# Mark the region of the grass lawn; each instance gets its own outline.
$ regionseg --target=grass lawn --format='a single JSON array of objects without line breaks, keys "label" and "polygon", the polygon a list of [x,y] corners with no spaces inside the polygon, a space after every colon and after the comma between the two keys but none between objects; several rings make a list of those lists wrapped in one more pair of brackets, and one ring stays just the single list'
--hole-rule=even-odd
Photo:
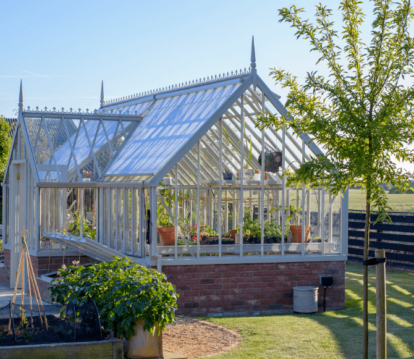
[{"label": "grass lawn", "polygon": [[[388,200],[389,205],[393,211],[414,211],[414,194],[387,194]],[[352,189],[349,192],[349,209],[361,210],[365,210],[365,191]]]},{"label": "grass lawn", "polygon": [[[224,325],[232,329],[239,329],[243,337],[242,345],[237,349],[222,355],[214,356],[213,358],[345,358],[360,358],[362,351],[362,267],[348,264],[346,275],[346,308],[340,311],[311,315],[292,315],[245,317],[203,318],[215,323]],[[388,324],[388,358],[414,358],[414,274],[409,273],[387,271]],[[375,306],[375,269],[370,268],[369,277],[369,320],[370,358],[375,358],[376,323]]]}]

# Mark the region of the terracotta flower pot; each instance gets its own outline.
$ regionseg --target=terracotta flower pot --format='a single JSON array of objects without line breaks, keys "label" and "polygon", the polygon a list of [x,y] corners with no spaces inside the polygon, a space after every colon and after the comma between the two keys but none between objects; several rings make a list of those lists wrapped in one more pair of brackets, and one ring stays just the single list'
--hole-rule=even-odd
[{"label": "terracotta flower pot", "polygon": [[158,226],[157,229],[160,239],[161,245],[165,246],[166,245],[174,245],[175,243],[175,228],[174,226],[168,227]]},{"label": "terracotta flower pot", "polygon": [[[302,225],[291,225],[290,228],[292,235],[292,243],[302,243]],[[310,226],[305,226],[305,243],[309,242],[310,239],[309,238],[312,227]]]},{"label": "terracotta flower pot", "polygon": [[233,229],[229,231],[231,239],[232,238],[236,238],[237,229]]}]

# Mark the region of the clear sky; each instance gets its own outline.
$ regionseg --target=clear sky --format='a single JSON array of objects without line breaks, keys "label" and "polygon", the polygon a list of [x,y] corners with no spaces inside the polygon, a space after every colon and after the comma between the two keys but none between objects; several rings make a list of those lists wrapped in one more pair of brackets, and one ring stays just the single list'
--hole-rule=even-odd
[{"label": "clear sky", "polygon": [[[316,70],[325,75],[325,65],[315,66],[318,55],[310,52],[309,43],[302,39],[297,40],[288,23],[279,23],[278,8],[294,5],[307,9],[305,16],[313,19],[317,0],[188,0],[116,1],[102,0],[40,1],[0,0],[0,114],[9,117],[14,116],[17,109],[19,82],[23,78],[24,106],[93,109],[99,107],[100,85],[102,79],[105,84],[105,98],[110,99],[247,67],[250,63],[251,35],[255,36],[258,73],[276,93],[282,95],[282,103],[286,98],[286,90],[277,87],[269,76],[269,68],[275,67],[285,69],[303,79],[307,72]],[[372,5],[367,0],[363,6],[367,17],[363,28],[365,41],[369,42],[370,25],[372,21]],[[338,10],[339,0],[324,0],[334,11],[334,20],[337,24],[337,30],[341,31],[341,15]]]},{"label": "clear sky", "polygon": [[[104,1],[38,1],[0,0],[1,31],[0,44],[0,113],[7,117],[13,116],[17,105],[19,81],[23,78],[25,106],[93,109],[99,107],[100,82],[104,79],[106,99],[114,98],[247,67],[250,63],[251,35],[255,36],[258,72],[273,90],[285,98],[285,91],[273,85],[273,80],[268,76],[270,67],[281,67],[303,78],[307,71],[315,70],[316,54],[309,52],[310,47],[305,40],[297,40],[288,24],[278,22],[278,8],[294,4],[307,9],[307,16],[313,16],[315,1],[290,0],[280,1],[275,0],[237,1],[228,0],[166,1]],[[328,4],[336,11],[336,20],[340,21],[339,2],[330,0]],[[323,73],[323,66],[318,67]]]}]

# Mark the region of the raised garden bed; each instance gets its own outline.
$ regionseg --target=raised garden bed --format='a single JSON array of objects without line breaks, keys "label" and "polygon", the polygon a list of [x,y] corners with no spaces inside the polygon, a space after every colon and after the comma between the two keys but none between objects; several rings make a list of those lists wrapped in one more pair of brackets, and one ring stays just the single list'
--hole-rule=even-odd
[{"label": "raised garden bed", "polygon": [[[53,315],[48,315],[47,318],[48,326],[48,330],[44,329],[40,321],[39,316],[33,318],[33,328],[32,330],[29,324],[27,330],[17,322],[21,320],[15,320],[15,332],[17,341],[15,342],[11,329],[0,341],[0,347],[9,346],[17,346],[39,344],[46,344],[57,343],[74,342],[74,332],[73,323],[72,325],[67,321]],[[8,329],[9,319],[0,319],[0,333],[4,333]],[[77,342],[86,342],[96,338],[90,338],[86,332],[85,338],[79,338]]]},{"label": "raised garden bed", "polygon": [[75,358],[90,359],[124,359],[123,352],[123,342],[117,338],[105,341],[99,341],[75,343],[44,344],[38,345],[34,344],[26,345],[4,346],[0,347],[0,358],[5,359],[71,359]]}]

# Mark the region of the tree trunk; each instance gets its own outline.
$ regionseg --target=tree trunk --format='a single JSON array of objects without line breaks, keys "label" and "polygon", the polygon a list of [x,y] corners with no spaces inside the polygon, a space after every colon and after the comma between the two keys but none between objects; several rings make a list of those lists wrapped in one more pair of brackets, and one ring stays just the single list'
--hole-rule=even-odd
[{"label": "tree trunk", "polygon": [[[368,359],[368,266],[364,266],[363,281],[363,335],[363,359]],[[368,187],[366,194],[366,208],[365,231],[364,254],[363,260],[366,261],[368,260],[369,250],[370,228],[371,204],[370,202],[371,198],[371,193]]]}]

